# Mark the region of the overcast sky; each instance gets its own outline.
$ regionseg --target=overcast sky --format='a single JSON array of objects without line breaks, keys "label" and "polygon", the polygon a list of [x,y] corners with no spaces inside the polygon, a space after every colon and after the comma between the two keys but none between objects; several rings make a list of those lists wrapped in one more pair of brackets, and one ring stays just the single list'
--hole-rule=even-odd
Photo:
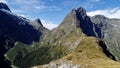
[{"label": "overcast sky", "polygon": [[64,18],[73,8],[77,8],[82,7],[86,9],[87,13],[89,16],[93,16],[99,14],[107,16],[105,17],[114,18],[120,18],[120,0],[0,0],[0,2],[2,2],[7,3],[9,7],[12,11],[14,13],[18,15],[20,15],[26,17],[30,19],[33,19],[40,18],[40,21],[41,19],[43,25],[48,28],[51,29],[55,27],[61,23]]}]

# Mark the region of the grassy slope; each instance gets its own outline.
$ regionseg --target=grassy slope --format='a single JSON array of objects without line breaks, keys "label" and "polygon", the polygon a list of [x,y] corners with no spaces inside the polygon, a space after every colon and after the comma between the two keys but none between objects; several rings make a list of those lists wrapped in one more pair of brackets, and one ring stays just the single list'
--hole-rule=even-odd
[{"label": "grassy slope", "polygon": [[[79,33],[79,29],[77,32],[74,32],[70,34],[65,36],[64,38],[60,38],[57,37],[61,37],[61,36],[57,34],[55,35],[53,35],[52,39],[50,39],[51,41],[56,40],[55,42],[51,43],[55,45],[49,45],[49,43],[40,43],[36,44],[36,43],[34,44],[35,46],[31,48],[31,47],[27,49],[22,47],[19,47],[20,46],[24,44],[19,44],[18,46],[19,50],[15,48],[8,52],[7,54],[11,60],[12,60],[14,65],[21,67],[19,68],[24,68],[38,65],[42,65],[46,64],[50,65],[49,63],[52,61],[60,65],[61,63],[59,62],[63,61],[67,62],[72,61],[72,64],[76,65],[77,64],[81,65],[82,68],[111,68],[109,67],[114,68],[118,68],[120,67],[119,63],[114,61],[109,58],[103,53],[103,49],[99,46],[98,41],[98,39],[91,37],[85,37],[85,35],[80,32]],[[11,55],[12,51],[17,52],[19,52],[19,55],[14,55],[11,59]],[[20,53],[21,55],[21,57],[19,57]],[[57,41],[55,38],[58,38]],[[21,50],[20,48],[22,48],[22,52]],[[39,66],[40,68],[42,67],[40,66]],[[52,66],[51,68],[53,68]]]},{"label": "grassy slope", "polygon": [[27,68],[32,66],[39,65],[48,64],[50,61],[55,60],[62,57],[66,55],[67,53],[68,52],[66,47],[62,46],[51,46],[47,44],[43,43],[44,44],[37,43],[33,44],[30,46],[31,45],[26,45],[22,43],[18,42],[14,48],[7,52],[7,56],[12,63],[14,65],[19,67],[20,68]]},{"label": "grassy slope", "polygon": [[[119,68],[120,67],[120,63],[112,60],[110,58],[106,57],[106,56],[103,52],[102,48],[98,45],[98,40],[95,38],[89,37],[88,37],[84,38],[84,39],[74,51],[68,55],[56,61],[52,61],[55,63],[59,65],[60,65],[60,61],[72,61],[72,64],[75,65],[77,64],[81,66],[81,68]],[[38,68],[40,68],[43,66],[38,66]]]}]

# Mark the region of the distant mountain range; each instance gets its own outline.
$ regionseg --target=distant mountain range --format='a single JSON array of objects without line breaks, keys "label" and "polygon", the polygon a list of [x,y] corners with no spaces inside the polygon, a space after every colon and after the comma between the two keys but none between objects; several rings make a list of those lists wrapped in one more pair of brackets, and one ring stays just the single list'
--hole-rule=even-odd
[{"label": "distant mountain range", "polygon": [[45,67],[52,68],[92,68],[96,67],[101,68],[107,67],[106,68],[113,67],[117,68],[120,67],[120,63],[115,61],[120,61],[120,44],[119,46],[120,40],[120,36],[119,38],[120,32],[119,33],[120,28],[120,19],[110,19],[102,15],[97,15],[92,17],[88,16],[87,17],[86,11],[85,9],[81,7],[77,9],[72,9],[72,10],[65,18],[61,24],[57,27],[51,30],[49,30],[43,26],[40,20],[41,19],[31,20],[27,19],[23,17],[16,15],[12,12],[6,4],[2,3],[0,3],[0,67],[9,68],[13,67],[14,68],[18,67],[19,68],[28,68],[30,67],[47,68]]}]

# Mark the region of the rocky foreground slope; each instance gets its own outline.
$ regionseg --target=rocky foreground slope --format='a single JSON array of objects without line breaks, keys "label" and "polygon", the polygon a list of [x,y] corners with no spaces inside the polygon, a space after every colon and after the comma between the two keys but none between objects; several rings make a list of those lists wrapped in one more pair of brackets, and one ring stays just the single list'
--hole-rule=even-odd
[{"label": "rocky foreground slope", "polygon": [[[10,66],[15,67],[21,68],[38,67],[45,67],[56,68],[54,67],[61,68],[71,68],[69,67],[76,68],[80,68],[78,67],[87,68],[97,68],[95,67],[104,68],[110,68],[108,67],[116,68],[120,67],[119,62],[114,61],[114,60],[118,60],[120,59],[119,54],[119,26],[120,20],[118,19],[109,19],[101,15],[97,15],[93,17],[91,17],[87,16],[85,9],[82,8],[74,9],[68,14],[60,25],[56,28],[52,30],[49,30],[44,27],[41,22],[39,18],[33,21],[17,15],[13,14],[6,4],[2,3],[0,3],[0,54],[0,67],[10,68]],[[66,66],[68,67],[63,67]]]}]

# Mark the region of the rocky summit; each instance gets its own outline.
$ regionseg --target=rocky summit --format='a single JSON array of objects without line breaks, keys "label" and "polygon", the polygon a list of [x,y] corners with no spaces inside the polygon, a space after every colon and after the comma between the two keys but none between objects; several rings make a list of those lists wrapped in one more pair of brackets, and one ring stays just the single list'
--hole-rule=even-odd
[{"label": "rocky summit", "polygon": [[102,15],[98,15],[91,17],[86,14],[86,10],[85,9],[81,7],[76,9],[72,9],[67,15],[59,26],[51,30],[49,30],[43,26],[41,21],[39,20],[41,19],[32,20],[16,15],[12,12],[6,4],[2,3],[0,3],[0,67],[9,68],[97,68],[119,68],[120,66],[120,62],[118,62],[120,59],[120,54],[119,56],[120,51],[120,47],[119,43],[120,41],[119,37],[120,21],[119,19],[110,19]]},{"label": "rocky summit", "polygon": [[0,9],[4,9],[10,11],[11,11],[8,6],[4,3],[0,3]]}]

